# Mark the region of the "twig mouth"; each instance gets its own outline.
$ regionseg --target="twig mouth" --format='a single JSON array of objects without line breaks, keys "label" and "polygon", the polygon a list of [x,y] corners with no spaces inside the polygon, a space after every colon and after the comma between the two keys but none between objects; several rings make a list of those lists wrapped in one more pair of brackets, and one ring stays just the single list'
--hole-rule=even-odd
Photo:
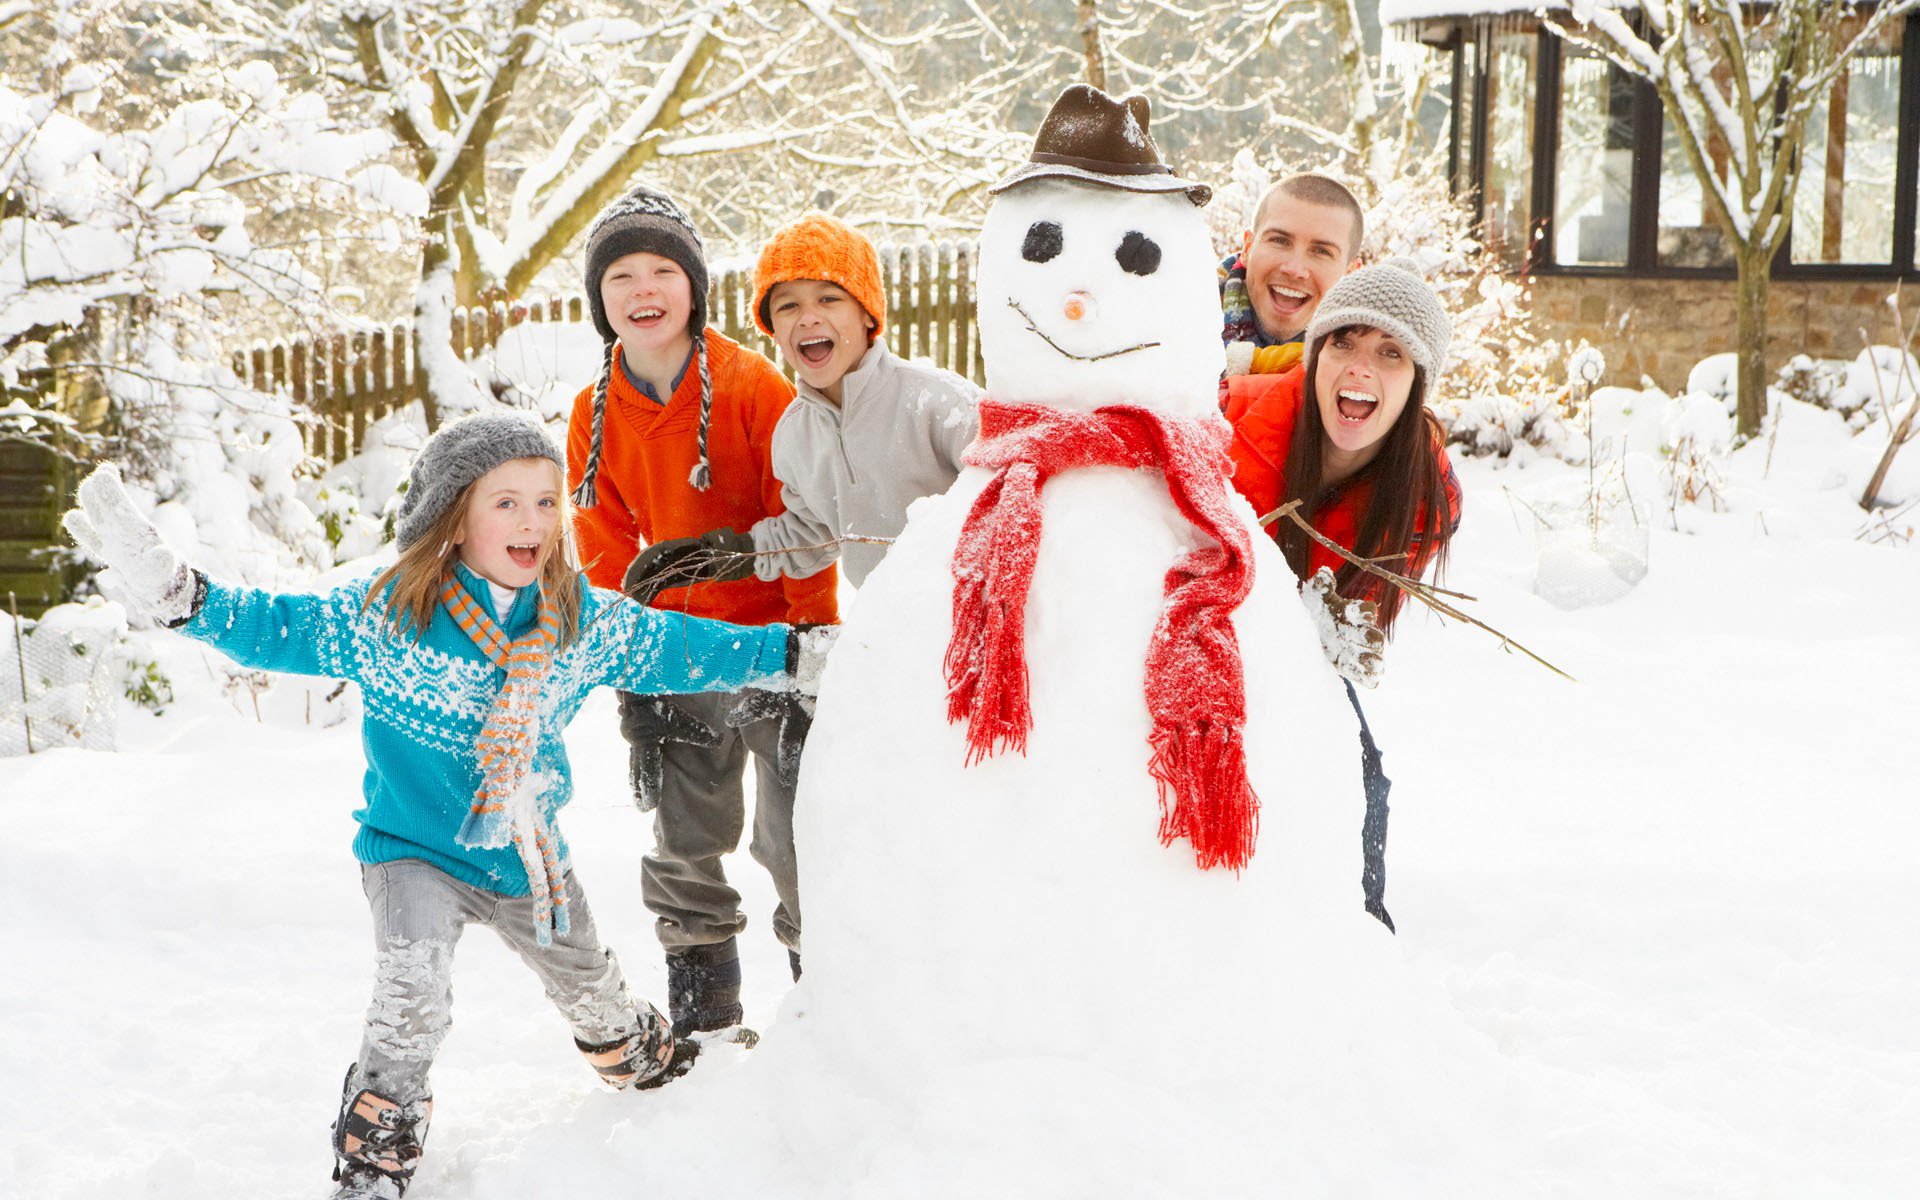
[{"label": "twig mouth", "polygon": [[1062,347],[1040,328],[1031,316],[1016,300],[1009,298],[1008,305],[1021,315],[1029,330],[1062,356],[1079,361],[1090,362],[1099,361],[1150,348],[1156,348],[1162,344],[1158,341],[1143,343],[1095,355],[1076,354]]}]

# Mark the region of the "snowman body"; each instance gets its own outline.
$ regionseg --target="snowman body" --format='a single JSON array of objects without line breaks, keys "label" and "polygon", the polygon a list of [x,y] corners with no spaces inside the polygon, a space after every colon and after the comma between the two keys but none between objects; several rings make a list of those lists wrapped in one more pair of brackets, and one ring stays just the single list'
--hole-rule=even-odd
[{"label": "snowman body", "polygon": [[[1160,796],[1151,774],[1145,657],[1164,606],[1167,568],[1207,538],[1177,510],[1159,471],[1094,466],[1060,472],[1041,491],[1044,520],[1024,619],[1032,727],[1023,753],[1009,748],[969,766],[964,724],[949,723],[943,662],[952,630],[954,550],[970,507],[993,474],[970,466],[947,494],[915,503],[905,530],[856,598],[828,666],[803,767],[795,815],[806,923],[807,1019],[826,1043],[929,1071],[1000,1059],[1062,1056],[1128,1077],[1190,1076],[1198,1068],[1183,1029],[1256,1017],[1300,985],[1317,946],[1386,936],[1362,911],[1360,834],[1364,809],[1355,714],[1320,652],[1288,566],[1237,494],[1228,499],[1252,533],[1254,587],[1232,618],[1245,670],[1247,772],[1262,805],[1254,853],[1245,870],[1201,869],[1188,842],[1159,840]],[[1181,193],[1142,194],[1088,184],[1037,179],[997,198],[983,228],[978,311],[990,400],[1080,410],[1130,404],[1181,418],[1216,422],[1221,350],[1212,256],[1202,215]],[[1269,1069],[1244,1039],[1207,1070]]]}]

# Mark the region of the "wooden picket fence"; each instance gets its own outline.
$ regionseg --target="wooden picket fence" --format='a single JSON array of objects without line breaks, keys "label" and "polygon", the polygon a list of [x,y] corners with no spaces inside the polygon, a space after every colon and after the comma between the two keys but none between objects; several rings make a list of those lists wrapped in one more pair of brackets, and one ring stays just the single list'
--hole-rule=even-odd
[{"label": "wooden picket fence", "polygon": [[[405,322],[302,341],[258,344],[234,358],[235,371],[251,388],[284,393],[312,419],[306,424],[308,453],[327,462],[340,462],[356,451],[371,423],[421,399],[423,384],[412,325]],[[886,336],[894,353],[923,359],[982,383],[983,379],[975,320],[975,248],[971,243],[929,243],[882,248],[879,253],[888,308]],[[497,343],[507,329],[525,322],[587,322],[584,296],[513,300],[454,311],[452,323],[452,349],[469,361]],[[752,267],[725,267],[710,274],[709,325],[779,363],[775,349],[752,321]]]}]

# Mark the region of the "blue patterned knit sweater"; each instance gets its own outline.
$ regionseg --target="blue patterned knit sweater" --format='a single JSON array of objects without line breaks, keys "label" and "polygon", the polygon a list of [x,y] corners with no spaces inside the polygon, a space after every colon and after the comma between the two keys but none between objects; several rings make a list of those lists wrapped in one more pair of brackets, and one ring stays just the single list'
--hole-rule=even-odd
[{"label": "blue patterned knit sweater", "polygon": [[[361,686],[364,705],[362,736],[367,764],[354,853],[363,864],[421,858],[464,882],[510,896],[525,896],[530,887],[514,848],[474,849],[455,841],[482,777],[474,746],[507,673],[487,659],[441,603],[423,639],[392,627],[380,600],[362,611],[372,576],[323,594],[276,594],[208,582],[204,606],[180,630],[250,668],[351,680]],[[643,693],[728,691],[784,676],[788,625],[746,627],[651,609],[587,584],[583,574],[579,637],[555,656],[540,699],[538,748],[531,769],[549,777],[543,800],[549,822],[571,796],[571,772],[561,733],[595,685]],[[523,588],[503,621],[484,580],[458,565],[469,591],[512,638],[526,632],[537,619],[538,588]],[[562,837],[559,851],[564,869],[569,857]]]}]

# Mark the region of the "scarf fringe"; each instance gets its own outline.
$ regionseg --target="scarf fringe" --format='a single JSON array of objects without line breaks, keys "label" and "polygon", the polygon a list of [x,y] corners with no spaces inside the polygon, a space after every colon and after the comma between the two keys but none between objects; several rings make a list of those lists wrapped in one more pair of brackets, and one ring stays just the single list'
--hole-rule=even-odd
[{"label": "scarf fringe", "polygon": [[1157,725],[1149,738],[1153,753],[1148,767],[1157,784],[1161,807],[1160,840],[1166,846],[1183,837],[1192,845],[1198,865],[1205,870],[1221,865],[1238,874],[1251,859],[1258,836],[1260,802],[1247,777],[1243,731],[1237,726],[1203,718],[1169,725]]}]

